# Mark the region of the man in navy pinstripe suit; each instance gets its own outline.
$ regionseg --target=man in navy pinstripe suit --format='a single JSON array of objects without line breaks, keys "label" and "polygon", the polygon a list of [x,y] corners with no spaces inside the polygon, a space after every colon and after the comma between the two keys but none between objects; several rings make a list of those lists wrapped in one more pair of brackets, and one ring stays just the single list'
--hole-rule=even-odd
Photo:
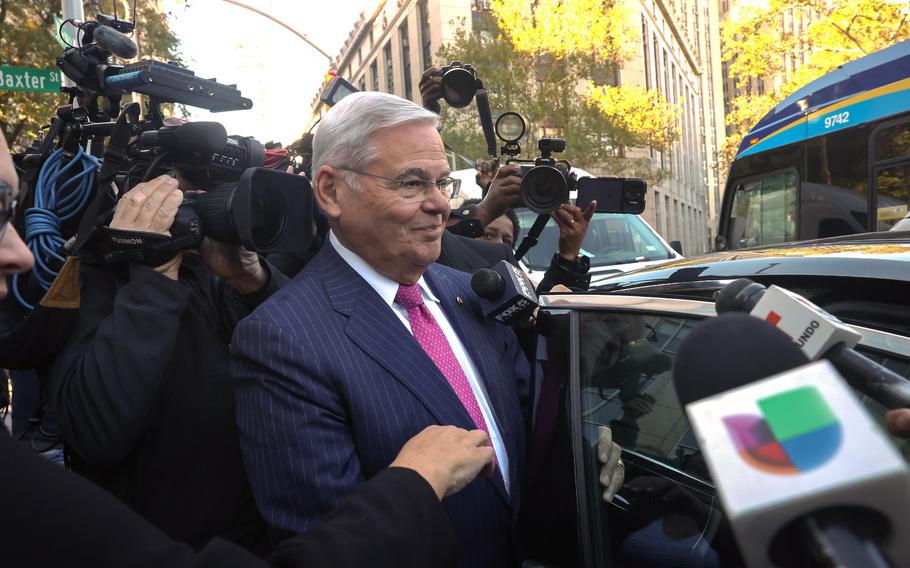
[{"label": "man in navy pinstripe suit", "polygon": [[530,370],[511,330],[485,320],[469,284],[469,275],[436,264],[452,195],[457,191],[436,126],[437,116],[404,99],[380,92],[350,94],[324,116],[314,142],[313,170],[315,194],[332,227],[328,242],[306,268],[237,327],[232,344],[241,446],[257,504],[275,534],[304,531],[354,489],[388,465],[405,442],[430,424],[446,424],[487,431],[499,468],[490,478],[479,478],[444,502],[459,536],[461,567],[508,566],[516,562],[513,534],[525,456],[525,426],[523,420]]}]

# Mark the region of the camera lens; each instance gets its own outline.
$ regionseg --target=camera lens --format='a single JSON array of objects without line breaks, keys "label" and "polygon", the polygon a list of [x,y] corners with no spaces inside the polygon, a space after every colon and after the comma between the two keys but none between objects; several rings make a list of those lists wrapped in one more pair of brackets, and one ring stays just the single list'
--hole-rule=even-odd
[{"label": "camera lens", "polygon": [[257,250],[266,250],[276,245],[284,234],[286,225],[288,205],[283,195],[279,192],[273,191],[268,187],[253,190],[251,202],[251,236]]},{"label": "camera lens", "polygon": [[556,210],[560,205],[568,200],[568,186],[565,178],[559,170],[551,166],[536,166],[527,172],[522,179],[520,188],[521,196],[526,206],[532,211],[539,214],[548,214]]},{"label": "camera lens", "polygon": [[443,97],[449,105],[455,108],[462,108],[468,106],[472,101],[476,91],[475,78],[473,74],[467,70],[462,68],[454,68],[446,71],[442,78],[441,88]]}]

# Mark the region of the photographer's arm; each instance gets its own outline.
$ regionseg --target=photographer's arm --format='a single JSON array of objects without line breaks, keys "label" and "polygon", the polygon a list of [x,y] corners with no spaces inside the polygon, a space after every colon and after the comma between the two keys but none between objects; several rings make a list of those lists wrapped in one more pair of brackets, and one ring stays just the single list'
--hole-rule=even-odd
[{"label": "photographer's arm", "polygon": [[[59,412],[67,442],[84,458],[95,461],[118,461],[129,453],[148,422],[160,386],[173,353],[182,315],[189,303],[190,291],[177,281],[180,255],[161,266],[152,269],[141,265],[85,266],[82,275],[82,299],[75,331],[53,365],[48,380],[48,395],[55,410]],[[162,176],[149,182],[139,184],[120,200],[110,227],[126,231],[167,232],[183,196],[171,178]]]},{"label": "photographer's arm", "polygon": [[581,246],[596,208],[596,201],[590,204],[585,210],[570,204],[565,204],[551,214],[559,227],[560,232],[557,252],[537,289],[538,294],[549,292],[555,285],[561,284],[575,291],[586,291],[590,284],[590,277],[587,270],[583,271],[577,268],[576,260],[580,254]]}]

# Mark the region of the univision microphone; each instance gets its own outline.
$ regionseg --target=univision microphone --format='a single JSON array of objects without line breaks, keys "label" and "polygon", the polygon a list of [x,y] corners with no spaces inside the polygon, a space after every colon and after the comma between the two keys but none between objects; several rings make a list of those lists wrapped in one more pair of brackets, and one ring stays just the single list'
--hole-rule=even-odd
[{"label": "univision microphone", "polygon": [[831,364],[826,361],[810,363],[788,337],[769,324],[744,314],[730,313],[698,325],[680,345],[673,378],[677,394],[686,411],[746,563],[753,567],[843,566],[848,567],[910,566],[910,467]]},{"label": "univision microphone", "polygon": [[510,325],[527,321],[538,304],[538,300],[533,285],[521,269],[505,261],[501,261],[489,269],[479,269],[473,273],[471,281],[472,288],[479,298],[484,315],[489,318],[505,325]]},{"label": "univision microphone", "polygon": [[747,279],[738,279],[729,284],[717,294],[716,309],[718,314],[733,311],[746,312],[775,326],[792,339],[794,343],[810,360],[827,359],[840,371],[852,386],[890,409],[910,407],[910,381],[852,350],[862,335],[832,315],[803,297],[776,286],[766,287]]}]

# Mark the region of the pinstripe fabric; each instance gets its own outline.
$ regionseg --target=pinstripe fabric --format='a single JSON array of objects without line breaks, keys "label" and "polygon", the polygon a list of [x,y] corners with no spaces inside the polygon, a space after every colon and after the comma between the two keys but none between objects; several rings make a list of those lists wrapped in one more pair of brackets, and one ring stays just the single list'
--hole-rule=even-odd
[{"label": "pinstripe fabric", "polygon": [[[237,326],[232,342],[239,428],[244,459],[258,506],[275,532],[304,531],[361,483],[387,466],[408,439],[430,424],[452,424],[469,430],[475,425],[442,374],[375,291],[340,258],[332,246],[326,246],[298,276]],[[511,498],[499,476],[476,480],[458,494],[444,500],[461,542],[461,567],[503,566],[510,553],[512,527],[518,504],[525,443],[520,401],[525,401],[530,369],[510,330],[485,320],[469,286],[469,275],[434,264],[424,275],[477,367],[510,456]]]}]

